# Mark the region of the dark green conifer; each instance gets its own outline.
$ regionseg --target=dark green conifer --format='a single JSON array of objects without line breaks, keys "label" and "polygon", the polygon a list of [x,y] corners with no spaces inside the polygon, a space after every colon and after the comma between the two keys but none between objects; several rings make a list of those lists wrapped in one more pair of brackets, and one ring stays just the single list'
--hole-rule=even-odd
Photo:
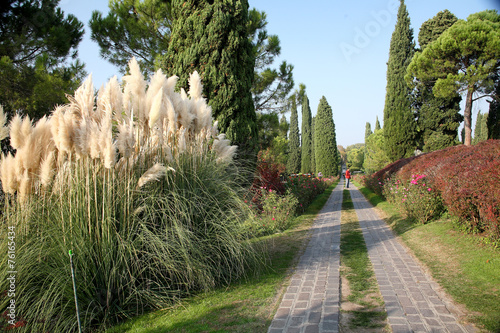
[{"label": "dark green conifer", "polygon": [[311,171],[313,174],[317,173],[315,159],[315,117],[312,117],[311,126],[311,136],[312,140],[311,147]]},{"label": "dark green conifer", "polygon": [[298,117],[296,101],[295,97],[292,97],[291,104],[290,128],[289,137],[289,155],[287,165],[287,169],[289,173],[294,174],[299,173],[301,169],[301,160],[300,137],[298,125]]},{"label": "dark green conifer", "polygon": [[335,125],[333,120],[332,109],[324,96],[321,99],[319,104],[315,122],[315,150],[316,168],[317,172],[321,172],[325,176],[333,176],[337,175],[339,159],[338,158]]},{"label": "dark green conifer", "polygon": [[247,30],[248,19],[248,0],[228,0],[172,0],[172,20],[173,24],[171,36],[167,53],[160,63],[168,75],[179,75],[178,87],[188,87],[188,79],[190,74],[196,70],[202,78],[203,94],[212,108],[214,117],[218,122],[220,131],[226,134],[232,143],[239,146],[238,151],[239,156],[244,158],[248,157],[252,158],[256,152],[258,139],[257,134],[256,116],[251,93],[252,81],[254,77],[254,54]]},{"label": "dark green conifer", "polygon": [[405,81],[404,77],[406,73],[406,69],[412,58],[415,51],[415,44],[413,40],[413,29],[410,28],[410,20],[404,0],[402,0],[398,12],[396,26],[391,38],[387,75],[387,81],[386,96],[384,112],[384,133],[386,140],[386,153],[388,158],[393,161],[412,155],[416,147],[416,125],[414,116],[412,112],[410,98],[410,90]]},{"label": "dark green conifer", "polygon": [[312,143],[311,123],[312,119],[311,112],[309,105],[309,98],[305,94],[302,101],[302,128],[301,143],[302,141],[301,150],[301,173],[312,173],[311,165]]}]

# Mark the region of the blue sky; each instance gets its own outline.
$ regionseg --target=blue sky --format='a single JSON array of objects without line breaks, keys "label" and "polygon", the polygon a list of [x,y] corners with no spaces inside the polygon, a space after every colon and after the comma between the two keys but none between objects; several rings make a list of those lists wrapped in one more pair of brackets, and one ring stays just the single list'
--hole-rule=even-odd
[{"label": "blue sky", "polygon": [[[250,6],[266,12],[268,21],[267,31],[278,36],[281,42],[281,56],[276,65],[283,59],[294,65],[294,78],[296,85],[304,82],[310,102],[311,111],[315,116],[321,96],[325,96],[333,111],[333,116],[336,127],[337,143],[345,147],[352,144],[364,142],[365,125],[368,120],[374,128],[376,116],[382,122],[385,97],[387,61],[391,36],[396,23],[399,0],[359,0],[355,1],[321,0],[304,1],[300,0],[249,0]],[[86,65],[87,72],[92,73],[95,87],[99,87],[114,75],[121,77],[117,68],[100,57],[98,45],[90,40],[90,29],[88,25],[92,10],[107,12],[107,1],[99,0],[60,0],[60,6],[64,12],[76,15],[85,25],[85,36],[79,47],[79,57]],[[500,10],[500,0],[405,0],[416,42],[420,25],[443,10],[448,9],[460,19],[466,19],[469,14],[488,9]],[[480,109],[483,114],[489,105],[483,101],[473,106],[473,117]]]}]

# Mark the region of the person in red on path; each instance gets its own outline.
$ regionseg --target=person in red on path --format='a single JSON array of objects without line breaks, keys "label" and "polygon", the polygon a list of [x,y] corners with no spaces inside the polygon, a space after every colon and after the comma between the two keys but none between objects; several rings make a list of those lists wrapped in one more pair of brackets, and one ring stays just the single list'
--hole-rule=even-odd
[{"label": "person in red on path", "polygon": [[348,169],[347,168],[345,175],[345,177],[347,180],[346,188],[349,188],[349,184],[351,176],[350,170]]}]

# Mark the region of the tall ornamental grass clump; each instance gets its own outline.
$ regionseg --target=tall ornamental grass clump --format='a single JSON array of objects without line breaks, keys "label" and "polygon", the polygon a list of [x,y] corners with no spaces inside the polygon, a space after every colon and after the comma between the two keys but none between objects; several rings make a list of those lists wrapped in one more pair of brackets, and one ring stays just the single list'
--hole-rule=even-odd
[{"label": "tall ornamental grass clump", "polygon": [[[15,228],[16,258],[16,325],[29,332],[75,332],[77,327],[68,251],[74,252],[78,298],[84,332],[89,332],[101,329],[125,318],[171,304],[176,299],[192,291],[207,289],[240,277],[257,256],[247,240],[248,232],[244,227],[250,210],[244,202],[240,179],[247,179],[232,160],[236,150],[212,122],[211,109],[201,96],[202,86],[197,72],[191,74],[189,94],[173,91],[178,77],[167,78],[160,70],[146,83],[136,62],[133,58],[129,64],[131,74],[123,77],[123,90],[115,77],[95,96],[90,77],[69,99],[70,103],[59,107],[49,116],[34,124],[27,118],[13,117],[9,126],[10,141],[16,153],[1,156],[0,179],[6,196],[4,211],[0,218],[2,230],[10,226]],[[7,255],[0,257],[0,276],[8,276]],[[2,295],[0,310],[4,311],[12,298]],[[4,238],[0,244],[0,253],[8,253],[7,243]],[[0,280],[0,291],[8,290],[8,281]]]}]

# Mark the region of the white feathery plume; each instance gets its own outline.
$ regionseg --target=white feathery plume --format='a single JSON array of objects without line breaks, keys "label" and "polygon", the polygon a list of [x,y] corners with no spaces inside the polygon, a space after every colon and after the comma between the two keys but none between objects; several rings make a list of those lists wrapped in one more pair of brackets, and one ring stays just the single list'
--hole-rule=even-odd
[{"label": "white feathery plume", "polygon": [[160,88],[152,99],[152,102],[149,114],[149,127],[152,128],[160,118],[162,111],[162,106],[163,88]]},{"label": "white feathery plume", "polygon": [[95,121],[91,120],[90,120],[88,124],[88,126],[90,130],[89,138],[90,156],[93,160],[99,158],[101,152],[100,141],[100,132],[99,127]]},{"label": "white feathery plume", "polygon": [[50,185],[51,182],[55,171],[54,166],[55,156],[53,151],[51,151],[42,161],[40,169],[40,179],[42,186],[46,187],[46,186]]},{"label": "white feathery plume", "polygon": [[118,125],[117,147],[121,155],[125,158],[129,158],[132,154],[134,150],[135,140],[133,129],[124,122]]},{"label": "white feathery plume", "polygon": [[145,124],[147,120],[148,115],[145,111],[145,92],[147,84],[140,70],[137,60],[133,57],[129,62],[129,69],[130,75],[123,76],[122,80],[126,83],[124,91],[125,98],[124,103],[126,105],[131,101],[131,106],[136,114],[137,119],[142,123],[140,124]]},{"label": "white feathery plume", "polygon": [[227,162],[231,161],[233,157],[236,152],[237,146],[231,146],[230,144],[230,140],[226,139],[226,135],[224,134],[219,134],[219,136],[214,140],[213,145],[213,149],[216,153],[217,159],[217,161],[222,162]]},{"label": "white feathery plume", "polygon": [[74,95],[74,99],[77,105],[77,109],[80,111],[80,115],[88,117],[92,114],[94,107],[94,89],[92,81],[92,74],[90,74],[81,86],[75,91]]},{"label": "white feathery plume", "polygon": [[25,170],[21,178],[19,185],[18,194],[18,198],[21,203],[25,201],[27,197],[31,192],[31,180],[29,176],[28,170]]},{"label": "white feathery plume", "polygon": [[26,144],[27,137],[28,138],[32,132],[33,128],[32,127],[32,123],[28,115],[23,120],[22,122],[20,132],[21,130],[21,145],[18,147],[21,148]]},{"label": "white feathery plume", "polygon": [[178,154],[180,154],[186,151],[187,146],[186,133],[187,132],[186,128],[181,128],[176,134],[178,142],[177,146],[178,150]]},{"label": "white feathery plume", "polygon": [[10,133],[11,137],[10,141],[11,145],[14,149],[18,149],[22,146],[24,141],[23,140],[24,138],[21,131],[22,124],[23,122],[21,118],[17,113],[12,120],[10,122]]},{"label": "white feathery plume", "polygon": [[188,98],[188,96],[185,90],[183,89],[185,88],[181,88],[180,95],[182,99],[183,100],[187,100]]},{"label": "white feathery plume", "polygon": [[153,181],[157,181],[166,175],[167,171],[175,171],[174,169],[170,167],[166,167],[162,164],[161,163],[157,163],[154,165],[145,172],[139,179],[137,186],[139,188],[141,188],[148,183]]},{"label": "white feathery plume", "polygon": [[148,111],[149,112],[151,108],[155,98],[160,90],[161,89],[162,89],[165,84],[166,80],[166,76],[163,74],[161,69],[158,69],[150,79],[150,81],[146,94],[146,111]]},{"label": "white feathery plume", "polygon": [[123,97],[122,95],[122,91],[118,82],[117,76],[115,75],[107,83],[106,87],[109,91],[109,100],[111,107],[114,112],[114,120],[120,122],[122,118],[122,101]]},{"label": "white feathery plume", "polygon": [[165,100],[167,115],[168,124],[170,132],[175,132],[177,129],[177,115],[171,100],[168,96],[164,96],[167,97],[163,100]]},{"label": "white feathery plume", "polygon": [[195,108],[197,116],[196,119],[196,125],[195,132],[198,133],[203,129],[208,128],[210,127],[213,119],[212,118],[212,111],[211,107],[206,104],[205,100],[201,99],[200,99],[196,101],[196,106]]},{"label": "white feathery plume", "polygon": [[169,96],[173,96],[175,92],[175,87],[179,78],[179,77],[174,75],[174,76],[169,77],[165,82],[164,85],[164,89],[165,93]]},{"label": "white feathery plume", "polygon": [[189,80],[189,84],[190,88],[189,91],[189,95],[192,99],[197,100],[202,98],[202,94],[203,88],[201,81],[201,79],[197,71],[194,71],[190,76],[188,82]]},{"label": "white feathery plume", "polygon": [[3,107],[4,106],[0,105],[0,141],[1,141],[7,137],[8,137],[9,133],[9,131],[7,127],[5,126],[7,122],[7,118],[4,112]]}]

